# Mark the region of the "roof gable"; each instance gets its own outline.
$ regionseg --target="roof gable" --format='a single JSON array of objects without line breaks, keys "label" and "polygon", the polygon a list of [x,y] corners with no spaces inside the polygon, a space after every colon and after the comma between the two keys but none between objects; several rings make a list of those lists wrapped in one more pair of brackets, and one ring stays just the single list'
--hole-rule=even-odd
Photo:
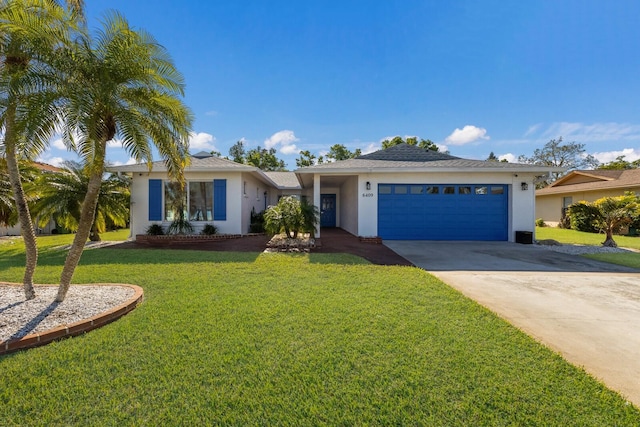
[{"label": "roof gable", "polygon": [[[640,169],[632,169],[630,170],[604,170],[574,171],[547,187],[536,191],[536,195],[566,194],[602,190],[639,191],[640,189]],[[589,177],[589,181],[584,179]]]},{"label": "roof gable", "polygon": [[297,169],[295,173],[302,174],[325,173],[337,174],[367,172],[374,171],[379,172],[429,172],[436,171],[467,172],[471,170],[481,172],[519,172],[542,173],[565,171],[563,168],[535,165],[478,160],[466,159],[439,152],[434,151],[403,143],[392,147],[350,159],[320,164]]},{"label": "roof gable", "polygon": [[421,148],[417,146],[404,143],[402,143],[397,145],[371,153],[356,157],[356,159],[392,161],[417,162],[424,162],[459,159],[461,158],[444,153]]},{"label": "roof gable", "polygon": [[619,178],[623,171],[621,170],[575,170],[560,178],[551,185],[555,187],[560,186],[577,184],[591,182],[596,182],[611,181]]}]

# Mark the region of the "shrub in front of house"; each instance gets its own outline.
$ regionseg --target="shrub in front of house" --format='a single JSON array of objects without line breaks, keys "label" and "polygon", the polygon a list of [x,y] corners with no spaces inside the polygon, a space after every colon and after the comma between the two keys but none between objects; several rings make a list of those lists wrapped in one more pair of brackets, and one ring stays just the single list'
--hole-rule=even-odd
[{"label": "shrub in front of house", "polygon": [[202,235],[207,235],[209,236],[214,235],[218,233],[218,230],[216,226],[212,224],[205,224],[201,232]]},{"label": "shrub in front of house", "polygon": [[250,220],[249,233],[265,233],[264,220],[264,211],[256,213],[254,208],[251,212]]},{"label": "shrub in front of house", "polygon": [[569,218],[570,228],[574,230],[579,231],[595,233],[599,232],[599,229],[596,225],[601,213],[593,204],[584,201],[580,201],[569,206],[567,216]]},{"label": "shrub in front of house", "polygon": [[165,233],[163,227],[159,224],[151,224],[146,230],[146,234],[149,235],[155,236],[160,235],[164,235]]}]

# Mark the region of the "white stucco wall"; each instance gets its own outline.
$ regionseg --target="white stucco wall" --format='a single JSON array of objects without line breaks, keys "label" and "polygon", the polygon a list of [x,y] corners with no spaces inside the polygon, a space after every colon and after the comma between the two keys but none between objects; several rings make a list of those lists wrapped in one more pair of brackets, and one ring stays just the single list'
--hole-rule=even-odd
[{"label": "white stucco wall", "polygon": [[[378,192],[378,184],[501,184],[509,186],[509,212],[508,241],[515,241],[515,231],[528,231],[535,232],[535,185],[533,185],[534,174],[528,174],[508,172],[502,173],[470,173],[392,173],[382,174],[378,173],[362,174],[358,177],[357,205],[358,229],[356,234],[360,236],[376,236],[378,227],[377,220]],[[527,183],[528,188],[525,192],[521,188],[521,182]],[[366,190],[366,182],[371,182],[371,190]]]},{"label": "white stucco wall", "polygon": [[341,198],[339,206],[340,223],[340,227],[354,235],[358,235],[358,204],[353,202],[358,199],[358,185],[359,181],[357,176],[353,176],[351,177],[347,177],[340,189]]},{"label": "white stucco wall", "polygon": [[249,232],[251,212],[253,208],[257,214],[265,209],[265,197],[264,192],[267,191],[266,201],[268,206],[270,203],[270,193],[277,193],[273,189],[269,192],[269,187],[249,174],[243,172],[242,177],[242,194],[241,198],[242,202],[241,227],[241,234],[245,234]]},{"label": "white stucco wall", "polygon": [[[187,181],[212,181],[216,179],[227,179],[226,221],[191,221],[195,233],[199,233],[204,225],[212,223],[217,227],[220,234],[246,234],[247,230],[243,230],[242,217],[242,178],[240,173],[219,173],[193,172],[184,174]],[[131,192],[131,236],[134,237],[138,234],[145,234],[147,228],[154,223],[159,223],[165,228],[170,225],[170,221],[148,221],[149,201],[149,188],[148,183],[150,179],[160,179],[167,182],[167,174],[160,172],[151,172],[149,173],[134,173],[132,177]],[[164,205],[164,186],[163,188],[163,207]]]}]

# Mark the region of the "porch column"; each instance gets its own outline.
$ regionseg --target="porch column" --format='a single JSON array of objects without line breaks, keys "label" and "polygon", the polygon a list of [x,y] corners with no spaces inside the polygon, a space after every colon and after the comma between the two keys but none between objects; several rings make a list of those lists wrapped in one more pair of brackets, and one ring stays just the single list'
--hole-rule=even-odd
[{"label": "porch column", "polygon": [[[314,174],[313,187],[313,205],[320,209],[321,207],[321,203],[320,174]],[[315,236],[318,238],[320,237],[320,218],[318,218],[318,222],[316,226]]]}]

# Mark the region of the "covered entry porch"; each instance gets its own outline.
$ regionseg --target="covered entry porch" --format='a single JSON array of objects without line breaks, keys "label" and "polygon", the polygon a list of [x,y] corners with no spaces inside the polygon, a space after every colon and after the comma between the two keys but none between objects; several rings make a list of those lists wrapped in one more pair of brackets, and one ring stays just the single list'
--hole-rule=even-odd
[{"label": "covered entry porch", "polygon": [[359,175],[353,175],[300,174],[300,180],[305,190],[304,194],[311,203],[320,210],[320,220],[316,230],[316,237],[320,238],[324,230],[340,228],[358,237],[358,198],[360,194],[359,190]]}]

